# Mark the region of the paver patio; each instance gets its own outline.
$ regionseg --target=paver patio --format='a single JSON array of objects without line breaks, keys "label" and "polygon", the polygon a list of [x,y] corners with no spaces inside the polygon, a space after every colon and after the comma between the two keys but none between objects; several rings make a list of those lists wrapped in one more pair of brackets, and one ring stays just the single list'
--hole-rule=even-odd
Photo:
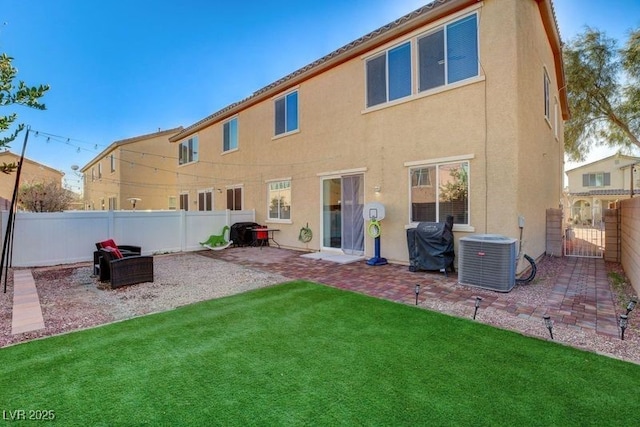
[{"label": "paver patio", "polygon": [[410,304],[415,303],[415,285],[420,283],[420,299],[434,299],[473,306],[477,295],[482,295],[482,307],[505,311],[521,318],[535,317],[541,320],[545,314],[549,314],[555,323],[561,323],[573,328],[592,330],[599,334],[615,337],[619,335],[613,295],[609,284],[604,260],[600,258],[564,257],[565,266],[545,304],[533,306],[515,301],[508,294],[457,285],[457,274],[451,272],[447,276],[437,272],[410,272],[407,266],[392,264],[381,266],[370,266],[363,261],[342,265],[323,260],[316,260],[300,257],[300,252],[273,248],[232,247],[221,251],[204,251],[202,255],[258,269],[266,269],[292,279],[302,279],[319,282],[336,287],[398,302]]},{"label": "paver patio", "polygon": [[[565,266],[544,303],[533,305],[518,301],[507,294],[457,285],[457,275],[434,272],[410,272],[407,266],[392,264],[380,266],[369,266],[363,261],[343,265],[324,260],[302,258],[300,252],[270,247],[234,247],[219,251],[199,251],[200,255],[238,264],[251,268],[270,271],[292,279],[301,279],[319,282],[336,287],[406,304],[415,304],[415,285],[420,284],[420,300],[439,301],[468,306],[472,310],[476,296],[482,295],[482,307],[504,311],[520,318],[541,318],[548,313],[555,323],[561,323],[572,328],[594,331],[598,334],[614,337],[619,336],[614,299],[608,280],[605,262],[600,258],[586,258],[564,257]],[[12,334],[44,328],[36,288],[29,270],[17,270],[14,277],[15,286]]]}]

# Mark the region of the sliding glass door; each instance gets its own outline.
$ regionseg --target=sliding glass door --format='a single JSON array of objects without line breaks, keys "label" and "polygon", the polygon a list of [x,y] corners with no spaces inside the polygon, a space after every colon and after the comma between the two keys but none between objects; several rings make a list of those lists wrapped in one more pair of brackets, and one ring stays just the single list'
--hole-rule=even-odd
[{"label": "sliding glass door", "polygon": [[322,187],[323,191],[322,212],[323,229],[322,244],[323,248],[342,249],[345,254],[362,255],[364,252],[364,221],[362,213],[364,203],[363,188],[363,175],[349,175],[345,176],[323,179]]}]

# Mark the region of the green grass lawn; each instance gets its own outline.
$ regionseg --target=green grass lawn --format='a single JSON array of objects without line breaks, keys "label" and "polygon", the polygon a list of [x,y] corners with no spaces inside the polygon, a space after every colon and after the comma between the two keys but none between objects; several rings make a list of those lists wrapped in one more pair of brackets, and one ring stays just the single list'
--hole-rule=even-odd
[{"label": "green grass lawn", "polygon": [[640,371],[639,366],[461,319],[315,284],[298,281],[92,329],[0,349],[0,409],[5,420],[24,410],[27,418],[37,411],[54,411],[57,424],[85,426],[94,425],[391,425],[631,425],[637,420]]}]

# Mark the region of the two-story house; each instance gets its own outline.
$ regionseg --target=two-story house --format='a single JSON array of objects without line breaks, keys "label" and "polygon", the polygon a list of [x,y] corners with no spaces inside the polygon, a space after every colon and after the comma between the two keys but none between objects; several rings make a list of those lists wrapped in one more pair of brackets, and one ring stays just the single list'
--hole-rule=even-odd
[{"label": "two-story house", "polygon": [[[62,187],[63,172],[24,157],[21,171],[19,187],[26,184],[56,183],[57,186]],[[0,174],[0,209],[5,210],[9,210],[14,191],[17,173],[14,172],[9,174]],[[20,161],[20,155],[8,151],[0,152],[0,163],[12,164],[13,163],[17,165]]]},{"label": "two-story house", "polygon": [[601,225],[603,218],[603,210],[613,206],[617,201],[631,197],[640,193],[640,174],[637,169],[640,164],[640,158],[626,155],[616,154],[566,171],[568,185],[565,191],[565,216],[569,224],[578,225]]},{"label": "two-story house", "polygon": [[[182,130],[169,139],[178,146],[182,188],[194,188],[192,180],[206,172],[211,179],[202,185],[221,190],[213,192],[215,209],[256,209],[257,221],[279,229],[278,242],[290,248],[372,256],[375,242],[365,234],[364,205],[375,200],[386,207],[381,236],[382,256],[396,262],[408,262],[406,229],[420,222],[442,221],[453,214],[456,239],[472,233],[495,233],[513,237],[520,236],[518,217],[524,217],[523,249],[535,258],[545,252],[545,210],[560,207],[562,194],[563,150],[563,121],[568,115],[559,33],[551,0],[437,0],[354,41]],[[300,242],[299,231],[308,224],[314,234],[311,242]],[[182,196],[185,204],[198,194],[186,189]]]},{"label": "two-story house", "polygon": [[179,132],[182,128],[175,128],[113,142],[93,159],[80,169],[83,175],[83,197],[86,210],[154,209],[159,210],[178,208],[178,190],[176,186],[176,177],[175,146],[169,143],[169,137]]}]

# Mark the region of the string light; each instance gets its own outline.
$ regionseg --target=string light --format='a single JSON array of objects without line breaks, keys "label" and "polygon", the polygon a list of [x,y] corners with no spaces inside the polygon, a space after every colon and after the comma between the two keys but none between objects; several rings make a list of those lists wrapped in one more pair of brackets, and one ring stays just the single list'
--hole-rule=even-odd
[{"label": "string light", "polygon": [[[95,180],[110,182],[119,185],[123,184],[153,188],[168,189],[186,185],[192,189],[198,189],[198,182],[209,182],[212,177],[212,172],[208,166],[220,168],[241,166],[250,168],[255,167],[289,167],[304,166],[331,162],[340,156],[321,159],[312,158],[294,163],[236,163],[199,160],[195,162],[193,170],[202,170],[207,172],[203,174],[176,172],[169,164],[170,170],[140,163],[129,162],[130,169],[134,167],[151,168],[155,174],[160,172],[175,173],[178,180],[192,180],[191,184],[183,182],[173,185],[112,180],[105,177],[97,178]],[[36,136],[46,137],[48,142],[61,142],[74,148],[77,153],[84,151],[91,152],[96,151],[101,147],[108,148],[98,144],[90,143],[72,138],[52,134],[40,131],[34,130]],[[255,176],[245,176],[241,178],[218,178],[223,186],[236,184],[240,181],[245,184],[251,184],[264,183],[264,174],[256,170]],[[127,153],[138,154],[141,158],[150,157],[158,157],[162,160],[173,160],[177,166],[180,157],[167,156],[166,154],[161,154],[131,150],[118,146],[118,152],[122,155]],[[308,173],[308,169],[304,169],[301,175],[295,175],[295,180],[299,182],[308,179],[317,179],[317,175]],[[113,157],[114,159],[125,162],[122,158]],[[215,173],[219,177],[225,173],[219,173]],[[91,145],[93,149],[85,148]],[[176,152],[179,145],[176,143]]]},{"label": "string light", "polygon": [[[92,152],[98,150],[100,146],[96,144],[83,141],[69,137],[62,136],[36,130],[33,130],[35,137],[46,137],[46,142],[59,142],[70,146],[74,148],[79,152],[83,150]],[[93,149],[84,148],[83,145],[93,147]],[[108,146],[103,146],[104,149]]]},{"label": "string light", "polygon": [[[200,160],[195,164],[219,166],[236,166],[259,167],[261,166],[268,167],[310,165],[325,162],[329,162],[341,157],[337,155],[332,157],[321,159],[310,158],[310,159],[292,163],[291,162],[283,163],[248,163],[244,162],[240,163],[233,163],[227,162],[223,163],[212,161]],[[107,145],[101,145],[75,139],[52,134],[40,131],[34,131],[36,135],[46,136],[50,141],[57,142],[62,142],[75,148],[78,153],[82,151],[94,152],[98,150],[102,147],[103,150],[107,148]],[[167,156],[164,154],[160,154],[130,150],[120,147],[120,152],[127,153],[138,154],[142,157],[149,156],[153,156],[172,160],[179,161],[179,157]],[[80,145],[87,145],[94,147],[91,149],[85,148]],[[179,146],[176,143],[176,148]]]}]

